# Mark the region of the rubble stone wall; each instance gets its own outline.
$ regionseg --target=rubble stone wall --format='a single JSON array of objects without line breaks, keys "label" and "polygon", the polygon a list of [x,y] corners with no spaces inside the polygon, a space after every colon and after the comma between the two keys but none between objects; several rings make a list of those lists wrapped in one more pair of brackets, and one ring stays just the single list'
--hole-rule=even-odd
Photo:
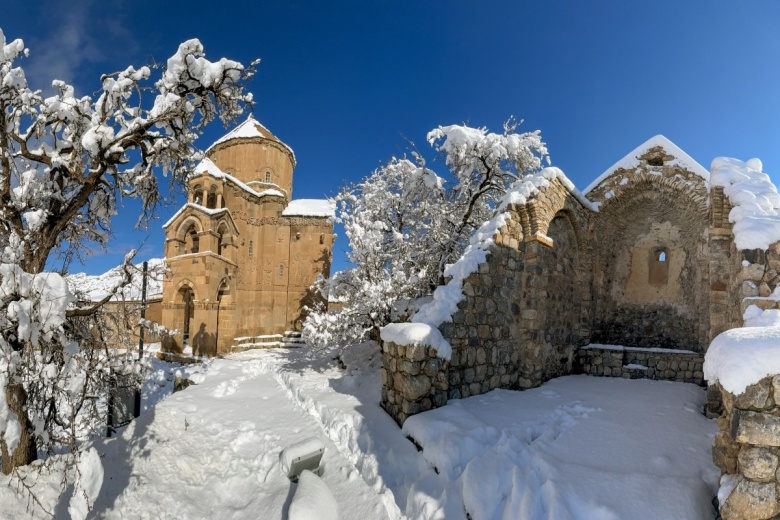
[{"label": "rubble stone wall", "polygon": [[445,405],[448,398],[447,361],[436,357],[436,353],[431,347],[397,345],[391,342],[384,342],[382,348],[383,367],[382,372],[382,393],[381,406],[401,425],[409,416]]},{"label": "rubble stone wall", "polygon": [[578,349],[578,367],[582,373],[594,376],[617,377],[629,379],[644,379],[663,380],[692,383],[699,385],[704,385],[702,368],[704,359],[702,355],[694,352],[654,349],[628,348],[608,346],[589,345]]},{"label": "rubble stone wall", "polygon": [[733,488],[720,504],[720,513],[723,520],[770,520],[780,515],[780,375],[769,376],[750,386],[741,394],[734,396],[717,383],[723,402],[723,413],[718,420],[719,432],[716,436],[713,448],[713,461],[722,471],[721,490]]}]

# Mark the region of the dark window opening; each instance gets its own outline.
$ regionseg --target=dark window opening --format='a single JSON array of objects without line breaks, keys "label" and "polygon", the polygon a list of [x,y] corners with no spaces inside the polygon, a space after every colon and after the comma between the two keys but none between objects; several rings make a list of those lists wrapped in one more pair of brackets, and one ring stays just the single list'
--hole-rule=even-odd
[{"label": "dark window opening", "polygon": [[655,166],[659,167],[663,166],[664,162],[662,157],[658,156],[650,158],[649,158],[647,162],[649,166]]}]

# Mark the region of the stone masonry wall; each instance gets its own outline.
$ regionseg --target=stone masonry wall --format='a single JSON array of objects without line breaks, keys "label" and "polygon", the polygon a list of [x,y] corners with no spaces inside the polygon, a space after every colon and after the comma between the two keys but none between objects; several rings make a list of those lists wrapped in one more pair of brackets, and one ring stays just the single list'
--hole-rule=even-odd
[{"label": "stone masonry wall", "polygon": [[423,355],[418,347],[403,347],[387,342],[383,344],[383,406],[400,424],[411,414],[442,405],[449,399],[463,398],[488,392],[497,388],[525,389],[537,386],[549,379],[573,372],[576,347],[587,343],[589,288],[588,254],[579,236],[587,226],[588,212],[556,178],[546,191],[530,204],[512,209],[513,217],[500,231],[486,261],[464,281],[462,290],[465,295],[451,321],[440,325],[440,331],[453,348],[449,362],[436,359],[432,350]]},{"label": "stone masonry wall", "polygon": [[724,476],[720,482],[723,487],[725,477],[734,488],[720,504],[720,512],[723,520],[765,520],[777,518],[780,513],[780,375],[769,376],[750,386],[742,394],[733,395],[717,384],[723,398],[724,413],[718,420],[719,432],[716,436],[713,448],[713,460]]},{"label": "stone masonry wall", "polygon": [[409,416],[445,405],[448,399],[448,382],[447,378],[448,362],[436,357],[435,351],[431,347],[397,345],[391,342],[384,342],[382,346],[383,367],[381,372],[383,385],[381,405],[401,426]]},{"label": "stone masonry wall", "polygon": [[692,383],[699,385],[704,385],[702,368],[704,359],[702,355],[692,352],[656,349],[625,348],[589,345],[578,350],[578,367],[582,373],[594,376],[617,377],[629,379],[644,379],[663,380]]}]

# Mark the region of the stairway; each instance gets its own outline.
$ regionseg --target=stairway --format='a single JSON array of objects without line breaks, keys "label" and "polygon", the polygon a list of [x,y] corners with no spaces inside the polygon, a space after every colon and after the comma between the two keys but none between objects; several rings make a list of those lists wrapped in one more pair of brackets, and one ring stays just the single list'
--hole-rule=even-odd
[{"label": "stairway", "polygon": [[284,334],[276,334],[238,337],[233,340],[232,351],[237,352],[253,349],[284,348],[299,348],[306,345],[299,331],[285,331]]}]

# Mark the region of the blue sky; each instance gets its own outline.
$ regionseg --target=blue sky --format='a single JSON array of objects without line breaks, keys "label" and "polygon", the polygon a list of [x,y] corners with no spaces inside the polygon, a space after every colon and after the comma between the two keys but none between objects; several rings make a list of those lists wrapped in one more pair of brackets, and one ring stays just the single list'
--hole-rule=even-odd
[{"label": "blue sky", "polygon": [[[541,130],[552,160],[581,188],[649,137],[662,133],[707,168],[714,156],[759,157],[777,184],[780,174],[780,1],[764,0],[746,2],[657,0],[653,2],[578,0],[536,2],[363,0],[249,2],[43,1],[4,0],[0,25],[9,39],[22,37],[32,53],[24,64],[32,84],[45,87],[54,77],[72,82],[82,95],[98,88],[100,74],[169,57],[183,39],[200,38],[211,60],[224,56],[247,63],[258,56],[263,61],[250,87],[256,98],[255,116],[294,149],[298,160],[294,188],[295,199],[334,195],[346,182],[361,179],[386,160],[407,150],[406,137],[426,150],[425,133],[438,125],[466,122],[498,131],[509,115],[525,120],[520,130]],[[128,203],[114,222],[115,237],[107,253],[95,252],[82,269],[97,274],[119,263],[127,249],[144,244],[139,258],[162,256],[162,225],[178,208],[165,206],[149,231],[132,231],[137,217],[137,206]],[[226,131],[216,122],[198,144],[204,149]],[[344,267],[346,243],[342,236],[334,249],[334,267]]]}]

